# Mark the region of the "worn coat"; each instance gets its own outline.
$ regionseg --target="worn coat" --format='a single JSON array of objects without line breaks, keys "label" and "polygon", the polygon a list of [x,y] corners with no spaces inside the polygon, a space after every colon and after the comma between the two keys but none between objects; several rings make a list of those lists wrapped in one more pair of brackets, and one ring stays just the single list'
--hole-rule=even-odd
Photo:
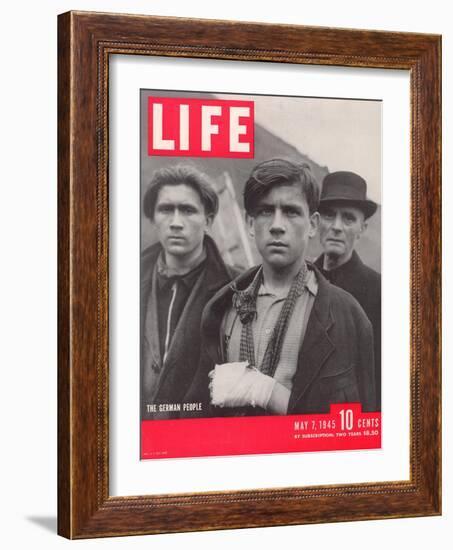
[{"label": "worn coat", "polygon": [[[164,404],[181,404],[186,393],[191,384],[200,361],[200,330],[202,311],[206,304],[220,288],[227,284],[238,272],[225,265],[215,243],[210,237],[206,235],[205,240],[206,259],[205,265],[195,292],[190,295],[174,333],[165,363],[160,367],[158,358],[150,364],[145,365],[143,359],[144,332],[146,324],[147,306],[152,289],[153,273],[158,257],[162,250],[160,243],[151,246],[142,253],[141,262],[141,402],[142,419],[159,418],[172,418],[180,415],[172,413],[150,413],[145,406],[150,403],[158,406]],[[151,368],[162,369],[158,379],[157,387],[151,387],[153,377],[150,372]]]},{"label": "worn coat", "polygon": [[324,276],[333,284],[349,292],[359,303],[365,312],[371,322],[373,328],[375,365],[376,397],[377,407],[380,411],[381,405],[381,275],[363,263],[356,251],[354,251],[349,261],[342,265],[332,270],[326,271],[322,269],[324,258],[323,254],[316,260],[315,264]]},{"label": "worn coat", "polygon": [[[358,303],[350,294],[331,284],[314,267],[318,282],[318,290],[308,322],[305,335],[299,355],[297,369],[294,379],[288,407],[288,414],[327,413],[332,403],[353,402],[360,402],[364,411],[376,410],[373,347],[373,336],[371,324]],[[190,416],[232,416],[244,414],[244,409],[221,409],[209,406],[208,372],[216,365],[225,362],[225,352],[220,332],[224,314],[231,305],[233,292],[230,284],[217,293],[207,305],[203,315],[202,326],[203,351],[199,369],[186,401],[200,401],[203,405],[203,413],[195,413]],[[239,289],[247,288],[257,271],[256,266],[239,277],[235,281]],[[298,322],[293,319],[289,322]]]}]

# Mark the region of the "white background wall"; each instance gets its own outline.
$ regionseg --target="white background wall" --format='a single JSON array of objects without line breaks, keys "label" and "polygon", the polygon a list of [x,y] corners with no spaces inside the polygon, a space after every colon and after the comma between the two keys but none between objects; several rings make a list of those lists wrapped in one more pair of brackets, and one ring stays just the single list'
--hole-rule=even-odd
[{"label": "white background wall", "polygon": [[79,547],[166,548],[229,548],[233,545],[266,548],[292,544],[298,547],[379,549],[404,545],[415,550],[430,547],[445,549],[452,546],[446,540],[448,528],[453,526],[451,461],[452,379],[449,364],[453,359],[449,328],[453,322],[450,277],[444,276],[444,513],[442,517],[305,526],[70,542],[56,536],[56,326],[56,244],[57,196],[56,192],[57,68],[57,14],[71,9],[226,19],[434,33],[443,34],[443,58],[444,242],[444,274],[452,273],[451,237],[453,223],[447,207],[452,202],[452,163],[447,153],[452,147],[451,98],[453,94],[453,25],[446,1],[432,0],[428,3],[417,0],[408,3],[385,0],[373,3],[327,0],[306,3],[283,0],[271,3],[230,0],[224,3],[199,0],[109,1],[49,1],[7,3],[2,6],[0,108],[1,185],[0,216],[0,304],[2,385],[0,391],[1,438],[0,467],[0,535],[3,548],[58,548],[71,544]]}]

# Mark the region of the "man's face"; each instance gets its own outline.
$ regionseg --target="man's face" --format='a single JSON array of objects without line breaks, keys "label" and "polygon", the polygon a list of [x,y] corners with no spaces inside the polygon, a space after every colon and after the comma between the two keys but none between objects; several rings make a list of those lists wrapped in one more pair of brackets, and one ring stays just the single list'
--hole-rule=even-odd
[{"label": "man's face", "polygon": [[318,220],[317,212],[310,217],[308,205],[300,187],[296,185],[285,185],[272,188],[259,202],[253,216],[248,216],[248,222],[251,234],[254,236],[257,247],[263,259],[263,263],[275,271],[280,271],[288,268],[301,266],[304,259],[309,238],[315,234]]},{"label": "man's face", "polygon": [[363,232],[366,228],[366,224],[363,212],[356,207],[331,204],[331,205],[319,207],[320,217],[319,232],[321,244],[326,255],[347,261],[350,257],[356,243],[360,238]]},{"label": "man's face", "polygon": [[201,251],[205,231],[212,223],[212,216],[206,216],[204,207],[197,192],[189,186],[182,184],[165,186],[159,191],[154,212],[154,224],[156,228],[158,238],[167,255],[173,256],[181,260],[192,256]]}]

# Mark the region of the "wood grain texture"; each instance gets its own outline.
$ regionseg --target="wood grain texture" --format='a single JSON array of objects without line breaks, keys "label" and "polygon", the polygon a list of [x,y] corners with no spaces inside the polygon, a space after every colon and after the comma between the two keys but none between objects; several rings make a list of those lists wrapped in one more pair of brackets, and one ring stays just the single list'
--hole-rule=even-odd
[{"label": "wood grain texture", "polygon": [[[58,136],[59,158],[59,279],[59,403],[58,532],[67,538],[76,538],[309,523],[441,514],[440,445],[441,267],[440,246],[441,210],[440,59],[441,37],[431,35],[217,21],[72,12],[59,16],[59,128]],[[108,58],[111,53],[280,62],[410,70],[411,80],[411,425],[410,481],[196,494],[123,497],[110,497],[108,487]]]},{"label": "wood grain texture", "polygon": [[59,19],[58,38],[58,153],[59,157],[58,164],[58,532],[70,535],[68,528],[70,524],[71,507],[70,480],[71,476],[70,467],[70,436],[71,432],[70,415],[70,303],[69,299],[70,289],[69,273],[70,255],[69,243],[70,160],[70,86],[69,42],[66,38],[70,33],[69,16]]}]

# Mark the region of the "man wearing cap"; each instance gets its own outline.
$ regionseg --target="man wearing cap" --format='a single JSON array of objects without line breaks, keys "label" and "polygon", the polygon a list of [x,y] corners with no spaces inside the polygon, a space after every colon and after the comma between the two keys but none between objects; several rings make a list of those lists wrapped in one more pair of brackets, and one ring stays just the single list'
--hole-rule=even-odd
[{"label": "man wearing cap", "polygon": [[349,292],[359,303],[372,323],[374,336],[374,344],[376,392],[376,402],[380,411],[381,401],[381,275],[364,264],[355,250],[355,245],[367,229],[367,220],[376,212],[377,204],[367,198],[367,184],[363,178],[353,172],[339,171],[328,174],[324,179],[319,207],[319,236],[323,254],[316,260],[315,264],[324,276],[333,284]]},{"label": "man wearing cap", "polygon": [[249,230],[263,261],[217,292],[204,309],[202,323],[202,360],[189,395],[191,400],[204,403],[202,416],[208,411],[211,416],[240,416],[247,415],[328,413],[332,403],[361,402],[364,411],[375,411],[373,336],[371,324],[359,304],[350,294],[328,282],[313,265],[306,261],[308,242],[316,233],[319,217],[318,210],[319,190],[308,166],[281,159],[272,159],[261,163],[254,168],[245,185],[244,202]]}]

